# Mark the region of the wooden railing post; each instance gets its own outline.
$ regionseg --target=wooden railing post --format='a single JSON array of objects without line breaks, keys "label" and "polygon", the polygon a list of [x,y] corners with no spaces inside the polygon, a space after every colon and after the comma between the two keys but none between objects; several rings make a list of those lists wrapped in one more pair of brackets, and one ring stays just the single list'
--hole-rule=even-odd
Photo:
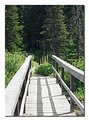
[{"label": "wooden railing post", "polygon": [[[58,63],[56,61],[55,66],[55,68],[58,73]],[[58,76],[56,74],[56,83],[58,83]]]},{"label": "wooden railing post", "polygon": [[[29,71],[32,67],[32,60],[30,60],[30,68]],[[31,78],[32,75],[32,70],[30,76]]]},{"label": "wooden railing post", "polygon": [[[61,67],[61,77],[63,80],[64,82],[64,69],[65,68]],[[62,84],[61,83],[62,95],[64,94],[64,88]]]},{"label": "wooden railing post", "polygon": [[[55,69],[55,61],[53,59],[53,66]],[[53,70],[53,77],[55,77],[55,72]]]},{"label": "wooden railing post", "polygon": [[[73,75],[70,75],[70,89],[73,93],[74,91],[74,79],[75,79]],[[72,98],[70,96],[70,112],[74,112],[74,102]]]}]

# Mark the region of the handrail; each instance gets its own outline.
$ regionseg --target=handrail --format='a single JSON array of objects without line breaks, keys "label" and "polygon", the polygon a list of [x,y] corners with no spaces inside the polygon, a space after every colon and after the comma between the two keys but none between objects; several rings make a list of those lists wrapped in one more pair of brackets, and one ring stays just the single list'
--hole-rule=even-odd
[{"label": "handrail", "polygon": [[65,83],[58,73],[54,67],[53,68],[53,69],[56,73],[62,84],[68,93],[78,106],[81,110],[84,114],[84,106],[73,93]]},{"label": "handrail", "polygon": [[54,60],[59,64],[60,64],[61,67],[65,68],[68,72],[81,81],[84,82],[84,72],[70,64],[61,59],[54,55],[52,55],[52,59]]},{"label": "handrail", "polygon": [[[53,67],[52,65],[53,70],[55,73],[57,81],[58,81],[59,78],[61,85],[62,89],[62,93],[64,88],[68,93],[70,96],[70,111],[73,112],[74,110],[74,102],[75,102],[82,112],[84,115],[84,106],[74,94],[73,91],[74,93],[73,87],[74,89],[73,85],[74,87],[74,79],[76,78],[83,82],[84,84],[84,72],[80,70],[68,63],[54,55],[52,55],[53,63]],[[71,76],[70,83],[70,88],[65,84],[64,79],[64,69],[65,69],[71,74],[70,78]],[[62,69],[62,73],[61,76],[59,75],[58,70],[58,65],[59,63]]]},{"label": "handrail", "polygon": [[[24,86],[27,80],[26,78],[27,78],[29,71],[31,68],[31,62],[32,56],[31,55],[26,58],[24,63],[23,64],[11,80],[6,89],[5,94],[5,109],[6,113],[5,111],[6,116],[13,116],[15,113],[16,107],[17,107],[17,111],[20,106],[19,101],[20,96],[21,98],[21,93],[23,86],[23,84]],[[18,105],[18,107],[16,106]]]}]

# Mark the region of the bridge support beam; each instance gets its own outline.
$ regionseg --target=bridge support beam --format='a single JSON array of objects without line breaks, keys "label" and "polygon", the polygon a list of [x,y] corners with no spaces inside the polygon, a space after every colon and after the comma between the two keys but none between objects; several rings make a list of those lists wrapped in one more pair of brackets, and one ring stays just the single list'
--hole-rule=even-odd
[{"label": "bridge support beam", "polygon": [[[58,63],[55,63],[55,67],[57,72],[58,72]],[[59,83],[58,76],[56,74],[56,83]]]},{"label": "bridge support beam", "polygon": [[[70,89],[74,94],[74,83],[75,77],[72,75],[70,75]],[[70,112],[74,112],[74,102],[72,98],[70,96]]]},{"label": "bridge support beam", "polygon": [[[62,66],[61,71],[61,77],[64,81],[64,68]],[[61,83],[62,95],[64,94],[64,88],[62,84]]]},{"label": "bridge support beam", "polygon": [[[53,59],[53,66],[55,69],[55,61]],[[55,77],[55,72],[53,70],[53,77]]]}]

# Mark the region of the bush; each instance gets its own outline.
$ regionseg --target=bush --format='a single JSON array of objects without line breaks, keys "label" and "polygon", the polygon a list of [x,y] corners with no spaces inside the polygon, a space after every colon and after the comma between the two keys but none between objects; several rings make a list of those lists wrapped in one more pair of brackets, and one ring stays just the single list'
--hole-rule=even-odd
[{"label": "bush", "polygon": [[32,67],[37,67],[38,65],[38,63],[36,61],[32,60]]},{"label": "bush", "polygon": [[17,52],[11,53],[6,51],[5,58],[5,85],[6,87],[14,75],[20,67],[24,61],[25,59],[25,54],[26,56],[25,52],[23,55],[21,52]]},{"label": "bush", "polygon": [[36,71],[36,74],[47,76],[50,76],[52,73],[52,68],[51,64],[47,63],[43,63],[45,64],[42,64],[37,67],[35,73]]},{"label": "bush", "polygon": [[82,70],[84,70],[84,58],[83,57],[78,60],[75,59],[72,63],[72,65],[73,65],[78,68]]},{"label": "bush", "polygon": [[[84,100],[84,84],[79,80],[77,78],[74,84],[74,92],[76,96],[77,96],[80,101]],[[71,61],[72,65],[82,70],[84,70],[84,58],[83,57],[78,60],[74,59]],[[65,70],[64,79],[65,82],[68,86],[69,88],[70,84],[70,76],[69,72]]]},{"label": "bush", "polygon": [[[84,100],[84,85],[81,81],[76,79],[75,86],[75,94],[78,98],[80,101]],[[83,57],[78,60],[74,60],[74,62],[72,64],[76,67],[84,71],[84,57]]]},{"label": "bush", "polygon": [[80,101],[84,101],[84,88],[82,87],[78,87],[76,91],[75,92],[76,97],[77,96]]}]

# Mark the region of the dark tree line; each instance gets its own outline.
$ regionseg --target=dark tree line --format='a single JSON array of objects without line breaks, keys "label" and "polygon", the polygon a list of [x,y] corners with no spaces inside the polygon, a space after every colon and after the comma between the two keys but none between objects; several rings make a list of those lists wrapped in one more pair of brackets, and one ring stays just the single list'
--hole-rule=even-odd
[{"label": "dark tree line", "polygon": [[54,54],[64,59],[69,61],[72,59],[78,59],[84,56],[84,6],[80,5],[69,5],[71,6],[65,5],[67,6],[56,5],[48,6],[50,5],[45,6],[41,5],[37,6],[33,6],[19,5],[20,6],[12,5],[7,5],[5,11],[5,27],[6,45],[6,49],[11,52],[18,51],[26,51],[29,53],[34,54],[36,58],[39,62],[44,60],[48,60],[48,56],[49,57],[53,54]]}]

